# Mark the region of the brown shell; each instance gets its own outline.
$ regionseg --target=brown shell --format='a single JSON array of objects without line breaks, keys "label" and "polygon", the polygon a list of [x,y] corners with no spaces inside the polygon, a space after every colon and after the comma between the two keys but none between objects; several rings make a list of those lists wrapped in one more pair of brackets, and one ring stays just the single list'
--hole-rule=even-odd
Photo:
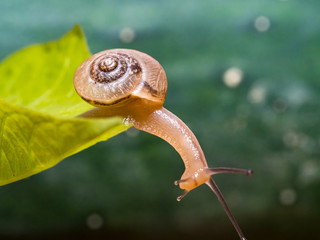
[{"label": "brown shell", "polygon": [[76,71],[74,77],[74,85],[77,92],[82,98],[92,105],[100,107],[114,105],[122,102],[132,97],[136,97],[148,100],[162,105],[165,99],[167,88],[167,81],[165,73],[158,61],[146,54],[135,50],[125,49],[113,49],[100,52],[92,56],[82,63]]}]

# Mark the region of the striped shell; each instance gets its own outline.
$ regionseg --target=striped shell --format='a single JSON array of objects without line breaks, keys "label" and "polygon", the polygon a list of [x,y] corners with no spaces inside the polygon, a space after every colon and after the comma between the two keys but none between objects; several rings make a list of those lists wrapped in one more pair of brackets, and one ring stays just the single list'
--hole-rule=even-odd
[{"label": "striped shell", "polygon": [[132,97],[141,98],[162,105],[165,99],[167,88],[167,81],[165,73],[160,64],[154,59],[148,55],[135,50],[123,49],[113,49],[100,52],[92,56],[82,63],[76,71],[74,78],[74,85],[77,92],[84,100],[93,105],[99,107],[106,107],[112,105],[119,104]]}]

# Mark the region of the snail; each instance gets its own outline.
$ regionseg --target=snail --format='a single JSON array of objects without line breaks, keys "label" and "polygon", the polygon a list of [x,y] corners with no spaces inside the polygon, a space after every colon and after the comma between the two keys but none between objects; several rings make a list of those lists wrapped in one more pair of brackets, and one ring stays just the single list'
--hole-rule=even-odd
[{"label": "snail", "polygon": [[157,136],[163,139],[173,146],[180,155],[185,165],[185,170],[180,180],[174,181],[175,184],[185,191],[176,199],[179,201],[189,192],[193,189],[205,183],[210,187],[217,197],[235,228],[241,240],[246,240],[237,222],[231,212],[221,192],[211,176],[215,174],[224,173],[233,173],[244,174],[248,176],[253,175],[251,170],[228,168],[209,168],[206,161],[204,154],[195,136],[182,120],[163,107],[167,90],[167,80],[166,75],[160,63],[150,56],[144,53],[135,50],[123,49],[111,49],[93,55],[82,63],[75,72],[74,79],[74,86],[78,94],[87,102],[97,108],[84,113],[79,117],[94,118],[103,118],[113,116],[119,116],[123,117],[125,123],[130,124],[137,129],[144,131]]}]

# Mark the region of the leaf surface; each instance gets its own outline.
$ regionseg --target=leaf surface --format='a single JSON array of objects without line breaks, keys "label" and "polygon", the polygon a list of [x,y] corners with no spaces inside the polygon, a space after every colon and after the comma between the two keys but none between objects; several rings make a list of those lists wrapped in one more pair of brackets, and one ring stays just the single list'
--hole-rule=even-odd
[{"label": "leaf surface", "polygon": [[80,28],[76,26],[73,30],[57,41],[31,46],[21,50],[5,59],[0,65],[0,185],[16,181],[40,172],[53,166],[63,159],[92,145],[99,141],[105,140],[127,129],[130,126],[124,125],[121,118],[97,119],[82,119],[77,116],[93,107],[83,101],[76,93],[73,86],[73,76],[76,69],[84,60],[90,56],[86,43]]}]

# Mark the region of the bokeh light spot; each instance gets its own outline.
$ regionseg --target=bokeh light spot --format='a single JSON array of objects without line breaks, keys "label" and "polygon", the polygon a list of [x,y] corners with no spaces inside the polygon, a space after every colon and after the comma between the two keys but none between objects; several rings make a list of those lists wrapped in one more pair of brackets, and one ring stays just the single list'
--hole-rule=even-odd
[{"label": "bokeh light spot", "polygon": [[120,31],[119,36],[120,40],[125,43],[129,43],[133,42],[134,38],[135,40],[135,35],[136,35],[134,30],[131,28],[128,27],[124,28]]},{"label": "bokeh light spot", "polygon": [[138,130],[135,128],[132,127],[130,128],[125,132],[127,136],[131,137],[135,137],[139,135],[139,130]]},{"label": "bokeh light spot", "polygon": [[263,103],[265,100],[266,96],[266,92],[265,88],[264,88],[260,86],[256,86],[256,87],[251,88],[248,95],[249,101],[256,104]]},{"label": "bokeh light spot", "polygon": [[292,131],[289,131],[284,134],[283,139],[284,144],[288,147],[294,147],[298,146],[299,142],[299,137],[297,133]]},{"label": "bokeh light spot", "polygon": [[282,140],[283,139],[284,144],[288,147],[294,147],[299,148],[304,151],[310,153],[311,153],[315,150],[317,146],[316,141],[309,136],[303,133],[299,133],[291,130],[284,133]]},{"label": "bokeh light spot", "polygon": [[317,162],[316,164],[317,160],[306,160],[302,165],[300,171],[300,179],[303,184],[307,184],[313,181],[317,178],[319,170],[319,168]]},{"label": "bokeh light spot", "polygon": [[86,222],[89,229],[96,230],[102,227],[103,223],[103,220],[101,216],[97,214],[93,213],[95,214],[92,214],[87,217],[87,221]]},{"label": "bokeh light spot", "polygon": [[232,126],[234,130],[242,130],[246,128],[247,127],[247,123],[246,119],[238,117],[236,118],[232,121]]},{"label": "bokeh light spot", "polygon": [[275,99],[273,103],[273,107],[274,111],[279,112],[284,112],[287,108],[287,104],[285,100],[280,98],[276,98],[278,99]]},{"label": "bokeh light spot", "polygon": [[264,16],[260,16],[256,18],[254,22],[255,29],[260,32],[264,32],[268,30],[270,27],[270,22],[269,18],[268,18]]},{"label": "bokeh light spot", "polygon": [[296,200],[296,194],[295,190],[294,190],[290,188],[286,188],[288,189],[283,189],[280,193],[280,201],[283,205],[287,205],[288,206],[294,204]]},{"label": "bokeh light spot", "polygon": [[231,87],[237,87],[242,81],[243,77],[243,73],[241,69],[234,67],[226,70],[223,76],[223,80],[226,86]]}]

